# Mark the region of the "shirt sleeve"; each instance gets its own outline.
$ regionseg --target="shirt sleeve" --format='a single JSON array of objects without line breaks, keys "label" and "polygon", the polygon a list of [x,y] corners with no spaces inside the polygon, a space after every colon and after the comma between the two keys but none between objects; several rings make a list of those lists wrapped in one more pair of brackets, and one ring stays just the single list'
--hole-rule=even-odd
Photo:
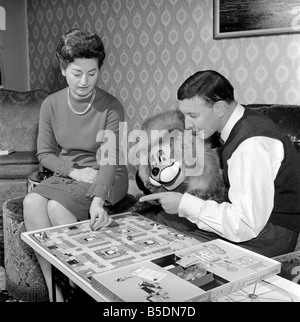
[{"label": "shirt sleeve", "polygon": [[203,230],[215,233],[222,237],[234,242],[244,242],[257,237],[268,221],[274,206],[274,199],[275,189],[274,182],[284,157],[284,148],[282,142],[274,139],[263,137],[254,137],[245,141],[236,149],[228,163],[228,174],[230,183],[229,196],[230,203],[225,202],[220,204],[212,200],[204,201],[189,194],[185,194],[179,206],[179,216],[186,218]]},{"label": "shirt sleeve", "polygon": [[107,122],[106,129],[99,134],[97,140],[100,144],[100,147],[97,153],[97,160],[100,164],[100,168],[97,177],[96,181],[92,184],[87,194],[87,196],[92,198],[96,196],[101,197],[103,201],[111,202],[112,196],[112,190],[117,170],[119,166],[120,142],[119,143],[120,129],[120,125],[124,120],[124,111],[123,107],[119,101],[115,100],[110,107],[107,117]]}]

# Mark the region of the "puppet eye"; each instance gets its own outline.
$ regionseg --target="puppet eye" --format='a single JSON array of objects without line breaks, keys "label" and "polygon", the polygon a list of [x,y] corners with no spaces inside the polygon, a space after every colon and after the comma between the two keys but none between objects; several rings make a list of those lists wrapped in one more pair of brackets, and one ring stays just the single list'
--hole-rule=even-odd
[{"label": "puppet eye", "polygon": [[152,175],[156,177],[159,173],[160,169],[159,171],[159,168],[153,168],[152,171]]}]

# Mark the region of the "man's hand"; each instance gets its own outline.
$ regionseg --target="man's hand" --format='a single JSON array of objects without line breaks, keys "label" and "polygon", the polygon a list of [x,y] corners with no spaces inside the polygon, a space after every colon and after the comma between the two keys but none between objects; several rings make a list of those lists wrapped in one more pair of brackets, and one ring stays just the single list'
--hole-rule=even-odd
[{"label": "man's hand", "polygon": [[82,169],[74,169],[70,172],[69,177],[79,182],[89,183],[91,184],[95,182],[98,172],[97,170],[90,168],[84,168]]},{"label": "man's hand", "polygon": [[92,231],[96,231],[102,228],[108,227],[112,224],[113,220],[108,216],[107,212],[103,207],[104,203],[102,199],[97,197],[94,197],[90,209],[91,220],[90,223],[90,228]]},{"label": "man's hand", "polygon": [[181,201],[183,197],[183,194],[174,192],[163,192],[165,193],[160,193],[148,195],[141,198],[140,199],[139,201],[142,202],[154,200],[157,200],[161,205],[165,212],[169,214],[178,214],[179,206]]}]

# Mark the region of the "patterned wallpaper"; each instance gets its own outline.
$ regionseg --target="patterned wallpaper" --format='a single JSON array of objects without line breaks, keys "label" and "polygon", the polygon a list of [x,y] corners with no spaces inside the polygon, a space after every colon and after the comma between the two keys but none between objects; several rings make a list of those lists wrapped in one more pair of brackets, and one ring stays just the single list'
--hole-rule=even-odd
[{"label": "patterned wallpaper", "polygon": [[28,17],[31,89],[42,88],[54,92],[64,87],[64,80],[60,74],[55,56],[56,45],[61,33],[74,26],[84,27],[98,32],[106,46],[107,58],[101,72],[99,85],[119,98],[123,103],[129,123],[129,130],[139,128],[141,123],[149,116],[177,106],[176,97],[177,89],[188,76],[201,69],[214,69],[227,76],[236,89],[236,97],[242,103],[269,103],[300,104],[300,34],[216,40],[213,39],[213,0],[28,0]]}]

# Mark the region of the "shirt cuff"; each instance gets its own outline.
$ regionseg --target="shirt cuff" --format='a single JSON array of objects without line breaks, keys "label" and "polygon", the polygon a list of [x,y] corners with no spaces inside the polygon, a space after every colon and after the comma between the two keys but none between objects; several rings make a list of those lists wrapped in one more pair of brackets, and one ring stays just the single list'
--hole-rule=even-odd
[{"label": "shirt cuff", "polygon": [[100,184],[97,182],[96,182],[92,184],[88,191],[86,196],[90,198],[99,197],[104,201],[110,203],[111,203],[113,194],[112,195],[112,190],[113,190],[111,185],[101,184]]},{"label": "shirt cuff", "polygon": [[178,213],[179,217],[182,217],[187,219],[194,223],[196,223],[200,218],[200,214],[205,201],[197,197],[191,195],[187,193],[185,193],[180,203]]}]

